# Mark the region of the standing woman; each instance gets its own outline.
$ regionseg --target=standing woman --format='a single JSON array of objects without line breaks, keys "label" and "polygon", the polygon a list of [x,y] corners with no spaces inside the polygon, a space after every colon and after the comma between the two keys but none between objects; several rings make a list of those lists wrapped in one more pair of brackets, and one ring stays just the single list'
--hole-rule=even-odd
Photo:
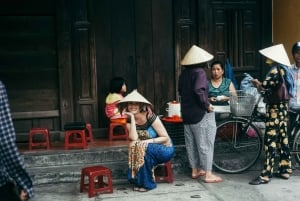
[{"label": "standing woman", "polygon": [[161,121],[153,111],[152,108],[152,104],[139,93],[135,90],[134,90],[120,101],[118,105],[120,111],[125,113],[128,117],[129,121],[127,125],[129,132],[129,141],[130,139],[128,154],[129,152],[128,163],[129,166],[128,171],[128,180],[133,186],[134,191],[144,192],[156,188],[156,184],[153,172],[156,165],[167,162],[173,157],[174,152],[174,148],[170,138],[166,130]]},{"label": "standing woman", "polygon": [[[290,149],[289,147],[287,130],[288,108],[288,99],[274,101],[280,97],[266,101],[266,119],[265,123],[266,127],[265,131],[264,140],[265,160],[263,169],[258,177],[257,177],[248,184],[254,185],[265,184],[269,183],[273,175],[273,172],[275,157],[277,150],[280,157],[278,167],[278,177],[285,179],[289,179],[291,172],[292,174]],[[278,44],[258,51],[267,58],[265,63],[270,64],[271,68],[264,81],[260,82],[256,79],[252,80],[252,83],[260,90],[264,90],[268,94],[276,94],[279,85],[284,81],[288,89],[289,96],[294,96],[293,88],[294,84],[292,75],[287,66],[290,66],[290,62],[286,52],[282,44]]]},{"label": "standing woman", "polygon": [[204,176],[203,181],[207,183],[216,183],[224,181],[220,177],[212,173],[213,156],[214,150],[214,145],[216,130],[215,113],[213,112],[213,108],[208,99],[208,81],[206,73],[204,69],[206,62],[210,61],[214,56],[194,44],[186,54],[181,62],[185,67],[179,78],[179,93],[181,97],[181,109],[184,128],[185,141],[189,162],[192,169],[191,177],[194,179]]}]

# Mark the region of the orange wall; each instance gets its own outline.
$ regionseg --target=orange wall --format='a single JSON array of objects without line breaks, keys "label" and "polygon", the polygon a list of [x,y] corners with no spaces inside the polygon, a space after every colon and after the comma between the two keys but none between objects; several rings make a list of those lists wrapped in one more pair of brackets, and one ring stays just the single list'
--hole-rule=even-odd
[{"label": "orange wall", "polygon": [[296,41],[300,41],[300,0],[273,0],[273,43],[275,44],[282,43],[285,47],[290,59],[291,64],[292,63],[294,62],[291,54],[291,50],[292,46]]}]

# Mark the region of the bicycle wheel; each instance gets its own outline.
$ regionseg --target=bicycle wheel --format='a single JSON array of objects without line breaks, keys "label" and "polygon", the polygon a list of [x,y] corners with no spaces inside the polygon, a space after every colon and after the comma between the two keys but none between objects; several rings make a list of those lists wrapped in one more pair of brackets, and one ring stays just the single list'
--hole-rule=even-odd
[{"label": "bicycle wheel", "polygon": [[299,165],[300,163],[300,131],[299,129],[295,135],[293,144],[293,148],[292,152],[294,152],[294,155],[296,160]]},{"label": "bicycle wheel", "polygon": [[231,119],[218,123],[216,136],[214,148],[214,160],[213,164],[215,168],[226,173],[239,173],[244,171],[251,167],[257,161],[260,156],[262,149],[263,144],[262,143],[261,131],[253,124],[248,125],[246,120],[240,119]]}]

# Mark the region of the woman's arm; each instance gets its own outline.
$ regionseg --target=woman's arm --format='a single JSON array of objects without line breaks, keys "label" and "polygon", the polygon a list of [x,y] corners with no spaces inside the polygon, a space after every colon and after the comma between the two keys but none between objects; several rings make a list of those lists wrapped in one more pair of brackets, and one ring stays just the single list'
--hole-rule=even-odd
[{"label": "woman's arm", "polygon": [[230,95],[237,96],[236,90],[234,84],[231,82],[229,87],[229,91]]},{"label": "woman's arm", "polygon": [[129,118],[130,116],[130,123],[127,123],[127,127],[129,134],[129,140],[134,141],[138,140],[138,135],[136,130],[136,126],[135,119],[133,114],[129,112],[124,112]]},{"label": "woman's arm", "polygon": [[167,131],[164,126],[160,119],[159,120],[158,116],[152,124],[153,129],[154,128],[158,135],[156,138],[152,138],[152,143],[165,144],[170,144],[170,138],[167,132]]}]

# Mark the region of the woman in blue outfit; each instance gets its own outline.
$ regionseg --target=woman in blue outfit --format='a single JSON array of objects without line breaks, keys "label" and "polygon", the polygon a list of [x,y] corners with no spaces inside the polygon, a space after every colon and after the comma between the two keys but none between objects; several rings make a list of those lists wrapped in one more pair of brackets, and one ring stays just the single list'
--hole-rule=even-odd
[{"label": "woman in blue outfit", "polygon": [[154,168],[159,164],[167,162],[173,157],[174,152],[174,148],[170,138],[160,119],[152,112],[152,104],[135,90],[119,101],[118,108],[128,116],[128,121],[127,125],[129,132],[129,138],[130,140],[128,154],[129,152],[128,163],[128,180],[133,186],[134,191],[144,192],[156,188],[156,184],[154,174]]}]

